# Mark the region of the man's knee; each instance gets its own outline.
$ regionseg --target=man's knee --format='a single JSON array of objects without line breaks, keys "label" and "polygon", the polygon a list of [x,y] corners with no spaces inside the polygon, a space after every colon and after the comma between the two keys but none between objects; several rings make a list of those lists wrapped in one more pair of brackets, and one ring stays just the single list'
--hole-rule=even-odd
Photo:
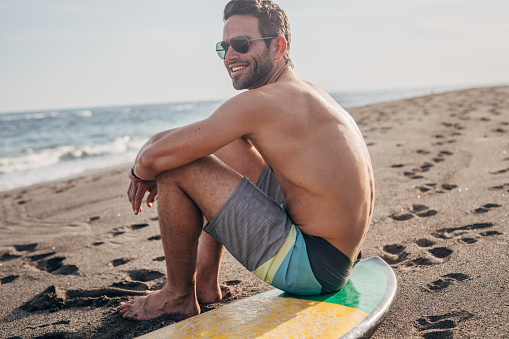
[{"label": "man's knee", "polygon": [[174,169],[169,170],[161,173],[156,178],[158,185],[170,184],[175,183],[177,184],[187,179],[191,180],[193,176],[200,172],[209,170],[212,165],[214,161],[213,156],[205,156],[207,157],[200,158],[192,162]]}]

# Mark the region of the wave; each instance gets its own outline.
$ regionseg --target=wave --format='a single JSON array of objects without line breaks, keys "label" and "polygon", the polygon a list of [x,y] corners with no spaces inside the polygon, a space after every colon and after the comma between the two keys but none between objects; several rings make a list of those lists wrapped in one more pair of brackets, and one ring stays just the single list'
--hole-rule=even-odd
[{"label": "wave", "polygon": [[28,171],[53,166],[64,161],[74,161],[79,159],[83,159],[95,157],[107,157],[113,155],[118,155],[132,151],[136,151],[141,148],[148,138],[137,137],[137,138],[119,137],[108,143],[90,146],[84,146],[66,145],[38,150],[30,149],[25,150],[25,154],[11,157],[0,157],[0,174]]},{"label": "wave", "polygon": [[56,111],[40,112],[18,113],[11,114],[9,113],[0,114],[0,122],[24,121],[27,120],[39,120],[55,118],[66,118],[72,116],[84,117],[89,118],[93,116],[93,110],[73,110],[71,111]]},{"label": "wave", "polygon": [[1,114],[0,117],[0,122],[18,121],[27,120],[38,120],[50,118],[54,118],[59,116],[59,112],[41,112],[39,113],[28,113],[6,114]]}]

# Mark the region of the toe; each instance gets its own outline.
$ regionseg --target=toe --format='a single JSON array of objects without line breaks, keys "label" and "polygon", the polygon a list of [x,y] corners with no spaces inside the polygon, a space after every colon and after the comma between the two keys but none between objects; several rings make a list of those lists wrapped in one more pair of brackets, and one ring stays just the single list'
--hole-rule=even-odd
[{"label": "toe", "polygon": [[123,315],[127,313],[130,309],[130,305],[126,303],[122,302],[118,307],[117,310],[119,313]]}]

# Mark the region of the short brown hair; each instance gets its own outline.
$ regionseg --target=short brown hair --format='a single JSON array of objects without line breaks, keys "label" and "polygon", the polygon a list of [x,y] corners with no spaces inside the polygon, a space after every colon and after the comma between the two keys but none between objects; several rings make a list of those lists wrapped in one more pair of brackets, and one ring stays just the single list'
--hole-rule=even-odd
[{"label": "short brown hair", "polygon": [[[286,39],[287,49],[283,56],[287,63],[293,68],[294,66],[290,58],[289,54],[291,38],[291,32],[288,19],[285,13],[279,5],[270,0],[231,0],[225,7],[223,20],[227,21],[230,16],[237,15],[252,15],[259,19],[259,30],[263,37],[282,36]],[[266,40],[267,46],[270,46],[271,40]]]}]

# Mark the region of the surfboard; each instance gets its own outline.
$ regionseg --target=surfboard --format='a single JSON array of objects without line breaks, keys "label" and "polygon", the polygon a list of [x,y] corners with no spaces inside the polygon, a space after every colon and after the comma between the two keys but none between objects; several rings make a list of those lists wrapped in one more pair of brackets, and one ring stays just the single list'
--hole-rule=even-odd
[{"label": "surfboard", "polygon": [[150,339],[161,338],[306,338],[310,337],[325,338],[360,338],[369,337],[379,326],[387,314],[396,294],[397,280],[391,267],[380,257],[371,257],[360,261],[355,267],[346,285],[340,291],[330,294],[310,296],[297,296],[275,289],[247,298],[195,316],[144,335],[138,338]]}]

